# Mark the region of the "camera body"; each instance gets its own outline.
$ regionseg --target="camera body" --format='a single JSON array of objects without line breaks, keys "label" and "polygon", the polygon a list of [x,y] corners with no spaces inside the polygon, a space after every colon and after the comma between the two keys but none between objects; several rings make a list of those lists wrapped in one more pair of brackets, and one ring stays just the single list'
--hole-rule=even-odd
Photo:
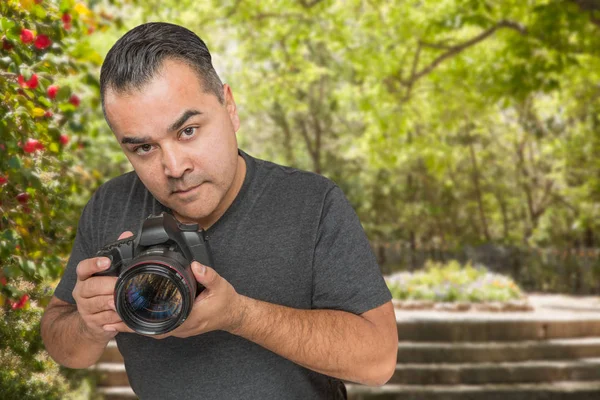
[{"label": "camera body", "polygon": [[117,276],[114,295],[117,312],[125,324],[138,333],[153,335],[166,333],[174,329],[185,321],[191,311],[194,300],[205,288],[195,280],[191,267],[192,260],[205,265],[212,266],[213,262],[205,232],[199,228],[198,224],[184,224],[179,222],[171,215],[166,212],[159,215],[151,215],[144,222],[139,234],[108,244],[97,253],[96,257],[108,257],[112,263],[107,270],[94,274],[94,276]]}]

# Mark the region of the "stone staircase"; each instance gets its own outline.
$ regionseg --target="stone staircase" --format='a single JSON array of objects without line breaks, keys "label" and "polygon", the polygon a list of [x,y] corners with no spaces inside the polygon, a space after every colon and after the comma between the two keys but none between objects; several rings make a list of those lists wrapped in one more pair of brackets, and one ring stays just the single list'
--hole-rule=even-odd
[{"label": "stone staircase", "polygon": [[[600,308],[554,308],[545,300],[540,300],[535,312],[523,313],[455,313],[428,311],[396,311],[400,341],[398,347],[398,362],[394,376],[384,387],[370,387],[354,384],[347,384],[350,400],[377,399],[390,400],[600,400]],[[110,343],[100,361],[93,369],[98,373],[98,390],[108,400],[136,399],[129,387],[121,356],[115,344]]]}]

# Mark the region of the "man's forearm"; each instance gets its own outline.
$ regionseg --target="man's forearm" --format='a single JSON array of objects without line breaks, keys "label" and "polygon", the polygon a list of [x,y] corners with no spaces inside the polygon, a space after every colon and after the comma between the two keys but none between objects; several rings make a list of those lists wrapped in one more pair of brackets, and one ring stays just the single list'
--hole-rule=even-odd
[{"label": "man's forearm", "polygon": [[87,330],[84,323],[76,309],[66,306],[59,306],[46,311],[41,323],[41,333],[46,349],[52,358],[61,365],[71,368],[85,368],[95,364],[102,354],[110,338],[102,339],[92,337]]},{"label": "man's forearm", "polygon": [[362,317],[348,312],[333,310],[300,310],[252,299],[244,296],[240,296],[242,315],[240,324],[233,329],[232,333],[245,338],[281,356],[307,368],[336,378],[371,385],[381,385],[389,379],[395,367],[397,347],[397,335],[394,340],[394,347],[390,348],[389,332],[382,332],[370,321]]}]

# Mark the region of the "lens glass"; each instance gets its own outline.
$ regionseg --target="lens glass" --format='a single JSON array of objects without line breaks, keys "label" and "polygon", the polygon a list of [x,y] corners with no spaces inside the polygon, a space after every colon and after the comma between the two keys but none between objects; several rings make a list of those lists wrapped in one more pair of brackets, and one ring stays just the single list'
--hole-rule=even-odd
[{"label": "lens glass", "polygon": [[142,321],[151,322],[162,322],[176,317],[180,314],[182,307],[182,297],[180,292],[171,279],[165,276],[153,273],[140,273],[135,275],[125,283],[124,293],[126,306],[130,312]]}]

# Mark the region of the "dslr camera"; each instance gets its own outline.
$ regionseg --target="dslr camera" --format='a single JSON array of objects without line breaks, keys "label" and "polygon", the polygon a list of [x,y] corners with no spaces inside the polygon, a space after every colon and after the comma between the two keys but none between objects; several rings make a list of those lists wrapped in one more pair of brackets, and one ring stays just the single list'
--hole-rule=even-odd
[{"label": "dslr camera", "polygon": [[158,215],[151,215],[144,221],[139,234],[108,244],[97,253],[96,257],[108,257],[112,263],[107,270],[94,274],[94,276],[118,276],[114,292],[116,310],[125,324],[133,330],[141,334],[154,335],[167,333],[182,324],[190,314],[195,298],[204,290],[204,286],[197,282],[191,269],[191,261],[197,261],[205,265],[213,266],[210,250],[203,230],[199,229],[198,224],[181,224],[170,214],[162,213]]}]

